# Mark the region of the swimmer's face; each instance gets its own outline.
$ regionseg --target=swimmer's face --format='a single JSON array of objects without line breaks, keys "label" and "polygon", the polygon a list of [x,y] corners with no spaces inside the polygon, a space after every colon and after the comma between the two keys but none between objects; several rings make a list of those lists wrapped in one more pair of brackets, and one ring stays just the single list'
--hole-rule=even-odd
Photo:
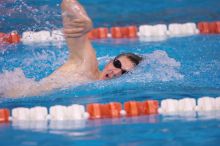
[{"label": "swimmer's face", "polygon": [[122,56],[109,62],[105,67],[101,74],[100,79],[105,80],[105,79],[109,79],[113,78],[118,77],[134,68],[135,67],[134,63],[125,56]]}]

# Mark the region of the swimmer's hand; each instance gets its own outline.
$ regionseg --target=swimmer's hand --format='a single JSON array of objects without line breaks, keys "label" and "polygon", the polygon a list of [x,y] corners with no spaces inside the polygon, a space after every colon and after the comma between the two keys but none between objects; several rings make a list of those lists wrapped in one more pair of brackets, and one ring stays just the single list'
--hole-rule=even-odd
[{"label": "swimmer's hand", "polygon": [[62,12],[63,10],[62,15],[64,17],[69,17],[71,19],[80,18],[85,17],[83,18],[88,18],[88,16],[82,5],[76,0],[63,0],[61,4]]},{"label": "swimmer's hand", "polygon": [[64,23],[64,27],[63,32],[65,35],[65,37],[70,38],[75,38],[80,37],[84,35],[90,31],[93,27],[92,21],[90,19],[80,18],[78,19],[74,19],[65,23],[65,20]]},{"label": "swimmer's hand", "polygon": [[89,32],[92,28],[93,27],[91,19],[89,17],[81,4],[76,0],[63,0],[61,6],[63,13],[62,12],[63,19],[63,23],[64,27],[63,32],[67,38],[75,38],[80,37],[84,35]]}]

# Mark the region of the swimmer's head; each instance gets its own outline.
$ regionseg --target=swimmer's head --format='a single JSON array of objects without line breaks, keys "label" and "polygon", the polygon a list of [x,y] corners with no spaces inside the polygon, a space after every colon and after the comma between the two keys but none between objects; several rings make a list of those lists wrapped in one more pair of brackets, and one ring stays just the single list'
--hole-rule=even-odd
[{"label": "swimmer's head", "polygon": [[141,62],[142,59],[143,58],[135,54],[131,53],[122,53],[109,62],[104,68],[102,72],[101,71],[100,79],[104,80],[105,79],[110,79],[112,78],[121,76],[121,75],[126,73],[130,71]]}]

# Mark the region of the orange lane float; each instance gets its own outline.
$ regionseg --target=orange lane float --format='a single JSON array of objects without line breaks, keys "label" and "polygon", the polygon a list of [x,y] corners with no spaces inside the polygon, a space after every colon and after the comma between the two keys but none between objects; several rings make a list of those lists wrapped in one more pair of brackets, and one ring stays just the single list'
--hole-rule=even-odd
[{"label": "orange lane float", "polygon": [[102,117],[105,118],[117,118],[121,116],[120,113],[121,109],[122,111],[122,107],[121,103],[115,102],[111,102],[107,104],[103,104],[102,107]]},{"label": "orange lane float", "polygon": [[137,116],[142,115],[157,114],[158,112],[159,105],[158,101],[154,100],[148,100],[143,102],[129,101],[124,104],[124,108],[127,114],[127,116]]},{"label": "orange lane float", "polygon": [[199,23],[198,24],[198,28],[200,32],[200,33],[204,34],[208,34],[210,31],[209,30],[209,26],[207,22],[201,22]]},{"label": "orange lane float", "polygon": [[220,33],[220,21],[216,22],[216,32],[219,33]]},{"label": "orange lane float", "polygon": [[107,28],[101,27],[103,28],[97,28],[97,38],[100,39],[104,39],[108,37],[108,28]]},{"label": "orange lane float", "polygon": [[14,31],[9,34],[1,33],[0,34],[0,43],[8,43],[12,44],[15,43],[19,43],[20,41],[20,37],[17,32]]},{"label": "orange lane float", "polygon": [[92,103],[94,104],[88,104],[86,107],[88,114],[89,112],[90,118],[91,119],[97,119],[102,118],[102,116],[101,109],[102,111],[101,106],[103,105],[96,103]]},{"label": "orange lane float", "polygon": [[123,38],[122,28],[120,27],[112,27],[111,30],[111,34],[112,38]]},{"label": "orange lane float", "polygon": [[137,36],[137,27],[135,26],[128,26],[126,27],[113,27],[111,28],[111,32],[112,38],[136,38]]},{"label": "orange lane float", "polygon": [[14,31],[10,33],[9,38],[9,43],[19,43],[20,42],[20,38],[19,34],[15,31]]},{"label": "orange lane float", "polygon": [[137,36],[137,27],[135,26],[127,26],[129,27],[124,27],[125,31],[126,30],[124,34],[124,37],[129,38],[136,38]]},{"label": "orange lane float", "polygon": [[142,115],[157,114],[158,112],[159,105],[158,101],[154,100],[146,100],[148,101],[140,102],[138,103],[139,111],[140,114]]},{"label": "orange lane float", "polygon": [[209,26],[210,33],[217,33],[216,30],[217,26],[215,22],[211,22],[210,21]]},{"label": "orange lane float", "polygon": [[198,27],[199,30],[201,34],[211,34],[220,33],[220,22],[199,22],[197,27]]},{"label": "orange lane float", "polygon": [[125,102],[124,105],[124,110],[126,111],[126,115],[129,116],[138,116],[139,115],[138,102],[134,101],[127,101],[129,102]]},{"label": "orange lane float", "polygon": [[108,28],[102,27],[100,28],[98,28],[94,29],[88,33],[88,38],[91,39],[104,39],[108,37]]},{"label": "orange lane float", "polygon": [[0,123],[5,123],[9,122],[10,113],[8,109],[0,109]]},{"label": "orange lane float", "polygon": [[116,118],[120,117],[120,111],[122,110],[122,106],[121,103],[115,102],[111,102],[107,104],[97,104],[99,103],[89,104],[87,106],[87,112],[89,113],[90,117],[90,119],[108,118]]},{"label": "orange lane float", "polygon": [[89,32],[88,31],[87,37],[91,40],[95,39],[96,34],[95,33],[94,29],[92,30]]}]

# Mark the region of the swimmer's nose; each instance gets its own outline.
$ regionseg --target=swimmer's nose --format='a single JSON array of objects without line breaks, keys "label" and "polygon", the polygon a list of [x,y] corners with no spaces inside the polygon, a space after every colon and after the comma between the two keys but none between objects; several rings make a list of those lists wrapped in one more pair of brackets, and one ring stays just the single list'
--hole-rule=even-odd
[{"label": "swimmer's nose", "polygon": [[120,76],[122,74],[122,70],[121,69],[118,69],[114,70],[114,75],[116,76]]},{"label": "swimmer's nose", "polygon": [[105,77],[110,79],[116,77],[120,76],[121,74],[121,70],[119,69],[115,69],[110,71],[105,75]]},{"label": "swimmer's nose", "polygon": [[122,74],[120,69],[116,69],[112,71],[112,77],[118,77]]}]

